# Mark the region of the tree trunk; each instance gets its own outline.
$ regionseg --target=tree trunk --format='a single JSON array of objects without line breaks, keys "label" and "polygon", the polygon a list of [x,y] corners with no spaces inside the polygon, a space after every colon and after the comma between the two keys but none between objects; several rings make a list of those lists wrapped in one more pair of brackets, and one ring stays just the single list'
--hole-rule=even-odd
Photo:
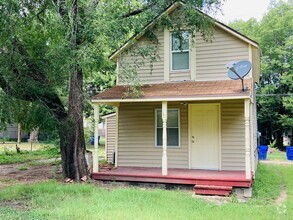
[{"label": "tree trunk", "polygon": [[21,144],[21,125],[19,122],[18,126],[17,139],[17,144]]},{"label": "tree trunk", "polygon": [[38,142],[38,140],[39,128],[37,128],[33,129],[30,133],[30,137],[28,141],[29,142],[31,143]]},{"label": "tree trunk", "polygon": [[281,131],[277,131],[276,134],[276,145],[278,149],[283,150],[284,150],[283,139],[283,132]]},{"label": "tree trunk", "polygon": [[61,127],[60,132],[60,141],[62,162],[62,166],[65,177],[76,180],[80,180],[84,176],[88,175],[88,171],[86,162],[85,157],[85,145],[83,125],[83,96],[82,89],[83,79],[81,69],[72,74],[71,75],[69,96],[68,115],[66,119]]},{"label": "tree trunk", "polygon": [[289,143],[290,146],[293,146],[293,127],[291,130],[291,135],[289,137],[290,142]]},{"label": "tree trunk", "polygon": [[68,114],[66,119],[61,127],[60,134],[60,142],[62,162],[63,172],[66,178],[67,178],[79,181],[84,176],[88,175],[88,171],[86,162],[85,157],[85,145],[83,125],[83,74],[82,70],[78,64],[77,52],[79,48],[78,21],[78,0],[73,0],[72,2],[73,30],[71,38],[71,46],[73,54],[72,71],[69,82],[69,95],[68,110]]}]

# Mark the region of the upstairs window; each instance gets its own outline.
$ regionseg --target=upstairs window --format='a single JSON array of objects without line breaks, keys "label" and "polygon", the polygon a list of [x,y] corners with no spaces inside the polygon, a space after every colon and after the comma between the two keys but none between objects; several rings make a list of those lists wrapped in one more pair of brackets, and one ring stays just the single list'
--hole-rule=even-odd
[{"label": "upstairs window", "polygon": [[189,70],[190,60],[189,55],[190,57],[189,42],[189,33],[187,32],[182,32],[180,37],[174,33],[172,33],[171,38],[171,69],[172,71]]}]

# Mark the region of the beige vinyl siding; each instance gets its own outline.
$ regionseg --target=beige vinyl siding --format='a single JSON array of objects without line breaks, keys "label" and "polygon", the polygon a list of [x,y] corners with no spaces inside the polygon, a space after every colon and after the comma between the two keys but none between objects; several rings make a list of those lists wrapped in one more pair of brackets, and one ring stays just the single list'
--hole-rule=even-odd
[{"label": "beige vinyl siding", "polygon": [[259,48],[252,47],[252,69],[253,77],[255,82],[259,82],[260,68],[260,53],[258,49]]},{"label": "beige vinyl siding", "polygon": [[[143,37],[138,40],[138,42],[122,54],[119,58],[118,70],[118,75],[119,79],[117,84],[120,85],[126,84],[126,82],[121,81],[119,76],[123,71],[127,71],[133,69],[135,63],[143,62],[144,64],[136,68],[138,78],[140,79],[142,83],[146,84],[147,83],[160,83],[164,82],[164,33],[163,28],[159,28],[158,30],[154,32],[158,40],[158,44],[151,41],[146,37]],[[149,57],[143,58],[140,56],[133,55],[137,50],[138,52],[138,48],[146,48],[148,47],[156,47],[157,53],[159,59],[155,62],[151,63]],[[151,67],[152,64],[152,69]]]},{"label": "beige vinyl siding", "polygon": [[[171,72],[170,73],[170,81],[188,81],[192,78],[191,77],[190,71],[173,71]],[[190,54],[189,55],[190,57]]]},{"label": "beige vinyl siding", "polygon": [[[118,162],[119,166],[130,166],[157,167],[161,167],[162,159],[162,147],[155,147],[155,109],[161,108],[161,103],[121,103],[119,110],[119,128],[118,151]],[[180,108],[180,147],[174,148],[168,148],[168,167],[173,168],[188,168],[188,135],[187,110],[187,106],[181,105],[178,103],[168,103],[168,108]]]},{"label": "beige vinyl siding", "polygon": [[106,159],[108,162],[112,162],[113,160],[113,152],[115,152],[116,138],[116,115],[109,116],[111,117],[106,118],[106,144]]},{"label": "beige vinyl siding", "polygon": [[[118,151],[118,162],[119,166],[161,167],[162,149],[155,146],[155,109],[161,108],[161,103],[121,103],[119,110],[119,128]],[[221,101],[221,158],[222,170],[245,170],[245,163],[244,108],[244,100],[228,100],[226,101]],[[180,148],[168,148],[167,152],[168,156],[168,166],[171,168],[188,168],[188,107],[179,103],[172,103],[168,102],[168,108],[180,108]],[[219,103],[217,102],[191,102],[194,103]]]},{"label": "beige vinyl siding", "polygon": [[249,48],[248,44],[242,41],[218,28],[216,28],[214,34],[214,39],[212,43],[204,41],[200,34],[196,34],[196,80],[199,81],[221,80],[225,80],[229,79],[227,75],[227,71],[226,64],[233,61],[245,60],[249,60]]},{"label": "beige vinyl siding", "polygon": [[245,137],[244,114],[244,100],[232,100],[230,101],[222,101],[221,108],[221,128],[222,132],[221,137],[221,145],[222,156],[221,154],[222,162],[222,170],[245,170]]}]

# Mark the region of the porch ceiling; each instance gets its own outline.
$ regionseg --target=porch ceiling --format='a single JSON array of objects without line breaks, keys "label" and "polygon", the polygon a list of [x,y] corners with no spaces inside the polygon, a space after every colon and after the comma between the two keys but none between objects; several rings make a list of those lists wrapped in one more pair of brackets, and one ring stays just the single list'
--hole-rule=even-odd
[{"label": "porch ceiling", "polygon": [[244,92],[242,92],[241,88],[241,81],[239,80],[206,81],[190,82],[192,81],[184,82],[175,82],[156,84],[146,84],[142,86],[143,95],[140,98],[126,97],[125,94],[127,86],[123,85],[119,85],[114,87],[94,96],[92,99],[92,102],[111,102],[144,101],[158,101],[165,100],[163,101],[190,100],[201,100],[224,99],[228,99],[249,98],[251,93],[251,89],[252,83],[251,79],[247,79],[244,81],[245,87],[248,89]]}]

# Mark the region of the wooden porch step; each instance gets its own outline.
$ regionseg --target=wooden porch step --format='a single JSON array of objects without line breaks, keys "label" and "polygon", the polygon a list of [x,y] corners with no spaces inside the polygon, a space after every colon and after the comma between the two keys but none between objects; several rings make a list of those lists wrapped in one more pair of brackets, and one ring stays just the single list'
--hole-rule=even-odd
[{"label": "wooden porch step", "polygon": [[196,195],[214,195],[225,196],[229,196],[232,191],[233,186],[223,186],[205,185],[195,185],[194,187],[194,191]]}]

